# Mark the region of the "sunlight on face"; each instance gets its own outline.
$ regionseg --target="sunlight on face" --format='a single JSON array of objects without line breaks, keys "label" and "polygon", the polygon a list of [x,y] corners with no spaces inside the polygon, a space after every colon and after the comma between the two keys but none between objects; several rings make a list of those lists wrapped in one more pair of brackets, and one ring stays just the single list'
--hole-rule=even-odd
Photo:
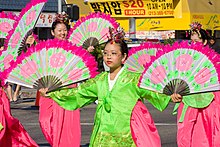
[{"label": "sunlight on face", "polygon": [[200,37],[199,39],[199,35],[197,33],[193,33],[191,36],[191,39],[193,43],[199,42],[203,42],[203,41]]},{"label": "sunlight on face", "polygon": [[65,24],[61,23],[57,24],[53,32],[52,30],[51,32],[55,39],[56,38],[60,40],[65,40],[67,36],[67,29]]},{"label": "sunlight on face", "polygon": [[0,51],[1,51],[5,48],[4,47],[5,46],[0,47]]},{"label": "sunlight on face", "polygon": [[120,46],[118,44],[114,43],[115,44],[108,43],[105,48],[103,53],[103,57],[105,64],[109,67],[111,68],[109,69],[114,69],[121,68],[126,56],[123,56],[120,50]]},{"label": "sunlight on face", "polygon": [[33,35],[30,35],[27,37],[26,44],[28,44],[32,45],[33,44],[35,40]]},{"label": "sunlight on face", "polygon": [[216,40],[212,39],[208,42],[212,45],[216,42],[214,41]]}]

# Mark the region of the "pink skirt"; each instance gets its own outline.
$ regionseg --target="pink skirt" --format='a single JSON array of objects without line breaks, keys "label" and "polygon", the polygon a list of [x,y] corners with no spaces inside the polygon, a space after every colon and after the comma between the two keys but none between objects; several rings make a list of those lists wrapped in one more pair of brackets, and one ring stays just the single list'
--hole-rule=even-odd
[{"label": "pink skirt", "polygon": [[3,126],[3,128],[4,129],[0,130],[0,147],[36,147],[38,146],[36,143],[29,135],[21,124],[18,119],[14,118],[11,114],[10,106],[9,101],[3,89],[1,87],[0,90],[0,122]]},{"label": "pink skirt", "polygon": [[137,147],[161,147],[161,142],[160,137],[158,133],[157,129],[151,116],[145,105],[140,101],[138,101],[135,106],[132,112],[131,120],[130,124],[132,137]]},{"label": "pink skirt", "polygon": [[46,139],[50,144],[51,146],[56,147],[78,147],[80,146],[81,136],[80,117],[80,113],[79,109],[78,109],[74,111],[70,111],[66,110],[59,106],[56,102],[49,98],[40,97],[39,112],[39,118],[40,126],[44,135]]},{"label": "pink skirt", "polygon": [[[220,147],[220,92],[215,92],[214,95],[215,95],[214,99],[210,105],[208,107],[199,109],[188,107],[184,119],[185,120],[181,123],[178,122],[177,140],[178,146],[179,147]],[[177,121],[179,120],[184,105],[185,104],[181,103],[178,109],[178,117]]]}]

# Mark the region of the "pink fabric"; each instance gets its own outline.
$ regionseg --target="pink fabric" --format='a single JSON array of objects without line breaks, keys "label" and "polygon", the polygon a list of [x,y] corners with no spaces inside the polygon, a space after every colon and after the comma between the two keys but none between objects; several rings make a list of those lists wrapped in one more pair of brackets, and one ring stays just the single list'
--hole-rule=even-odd
[{"label": "pink fabric", "polygon": [[50,144],[51,146],[56,147],[78,147],[80,146],[81,136],[80,117],[80,113],[79,109],[78,109],[74,111],[70,111],[66,110],[61,107],[55,102],[52,99],[48,98],[41,97],[40,100],[39,120],[42,131],[46,139]]},{"label": "pink fabric", "polygon": [[[178,146],[179,147],[220,147],[220,92],[216,92],[214,93],[215,97],[211,104],[207,107],[202,109],[197,109],[189,107],[186,112],[184,119],[185,120],[181,123],[178,122],[177,140]],[[183,107],[184,103],[181,103],[179,108],[178,109],[178,121],[180,117]]]},{"label": "pink fabric", "polygon": [[0,131],[0,146],[3,147],[36,147],[38,146],[34,140],[32,139],[18,120],[11,115],[10,106],[8,99],[3,89],[1,87],[0,90],[0,121],[2,124],[4,128]]},{"label": "pink fabric", "polygon": [[157,129],[151,116],[145,105],[140,101],[138,101],[133,110],[131,118],[131,123],[130,125],[131,129],[132,137],[137,147],[161,147],[161,142]]}]

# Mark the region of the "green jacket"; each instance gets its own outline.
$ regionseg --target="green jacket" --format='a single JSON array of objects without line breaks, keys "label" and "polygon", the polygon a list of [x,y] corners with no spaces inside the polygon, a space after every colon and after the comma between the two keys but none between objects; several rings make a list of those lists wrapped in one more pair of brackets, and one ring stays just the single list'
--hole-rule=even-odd
[{"label": "green jacket", "polygon": [[131,136],[130,125],[130,118],[134,107],[138,99],[144,100],[142,99],[145,98],[158,109],[161,111],[165,109],[168,104],[171,98],[168,96],[143,89],[137,86],[140,75],[141,74],[130,72],[126,69],[124,69],[118,78],[114,86],[113,87],[112,91],[109,91],[108,78],[108,72],[104,72],[82,84],[78,88],[68,89],[61,89],[57,91],[49,93],[49,96],[54,100],[62,107],[69,110],[73,110],[82,107],[91,103],[98,99],[98,106],[97,106],[93,132],[91,137],[90,146],[96,146],[94,147],[103,146],[113,147],[122,146],[133,146],[134,144]]}]

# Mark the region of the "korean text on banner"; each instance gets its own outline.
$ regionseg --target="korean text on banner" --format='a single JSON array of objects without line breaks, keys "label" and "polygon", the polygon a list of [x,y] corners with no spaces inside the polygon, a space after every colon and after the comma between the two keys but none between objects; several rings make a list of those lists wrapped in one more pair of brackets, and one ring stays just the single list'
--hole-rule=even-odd
[{"label": "korean text on banner", "polygon": [[174,16],[173,0],[116,0],[114,1],[110,0],[106,1],[96,0],[90,0],[89,3],[90,8],[92,11],[93,12],[103,12],[107,14],[109,14],[113,17],[170,17]]}]

